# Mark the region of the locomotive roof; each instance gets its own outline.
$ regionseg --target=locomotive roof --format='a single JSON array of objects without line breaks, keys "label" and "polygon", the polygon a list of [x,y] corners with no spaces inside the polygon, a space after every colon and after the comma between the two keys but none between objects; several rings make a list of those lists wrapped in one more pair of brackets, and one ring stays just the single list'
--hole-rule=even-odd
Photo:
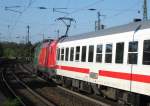
[{"label": "locomotive roof", "polygon": [[98,31],[86,33],[80,34],[73,36],[69,36],[61,39],[59,42],[64,42],[77,40],[89,38],[101,36],[105,36],[106,35],[120,33],[132,31],[136,31],[138,27],[140,29],[145,29],[150,28],[150,20],[146,21],[133,22],[125,25],[123,25],[114,27],[105,29]]}]

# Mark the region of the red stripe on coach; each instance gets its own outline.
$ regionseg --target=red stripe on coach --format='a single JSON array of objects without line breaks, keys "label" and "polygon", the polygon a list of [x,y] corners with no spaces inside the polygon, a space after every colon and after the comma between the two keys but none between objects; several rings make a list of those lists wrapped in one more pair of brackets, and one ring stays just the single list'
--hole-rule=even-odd
[{"label": "red stripe on coach", "polygon": [[99,72],[99,76],[102,76],[115,78],[127,80],[130,80],[139,82],[150,83],[150,76],[145,75],[133,74],[132,75],[128,73],[115,72],[109,71],[100,70]]},{"label": "red stripe on coach", "polygon": [[131,76],[131,74],[125,73],[116,72],[108,71],[100,70],[99,73],[100,76],[104,76],[108,77],[117,78],[121,79],[130,80]]},{"label": "red stripe on coach", "polygon": [[[115,72],[111,71],[99,70],[99,76],[103,76],[108,77],[119,79],[128,80],[136,81],[139,82],[150,83],[150,76],[145,75],[133,74],[132,75],[128,73]],[[57,65],[56,67],[55,65],[55,69],[60,69],[70,71],[84,73],[89,74],[90,70],[89,72],[89,69],[84,68],[80,68],[67,66],[61,66]]]},{"label": "red stripe on coach", "polygon": [[61,66],[57,65],[56,68],[56,69],[60,69],[64,70],[77,72],[89,74],[89,69],[83,68],[79,68],[67,66]]},{"label": "red stripe on coach", "polygon": [[132,80],[135,81],[141,82],[150,83],[150,76],[144,75],[132,74]]}]

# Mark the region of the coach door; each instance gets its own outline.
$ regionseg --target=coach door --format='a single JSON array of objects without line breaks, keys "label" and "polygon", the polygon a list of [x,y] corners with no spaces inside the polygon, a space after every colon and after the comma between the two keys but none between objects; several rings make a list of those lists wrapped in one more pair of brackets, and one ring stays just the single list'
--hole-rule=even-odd
[{"label": "coach door", "polygon": [[132,38],[133,36],[132,41],[129,42],[128,55],[128,61],[127,59],[128,64],[131,64],[131,71],[130,75],[131,73],[130,78],[130,91],[133,91],[133,89],[137,89],[138,88],[133,88],[135,80],[138,74],[138,70],[140,70],[139,60],[141,60],[140,58],[142,57],[140,56],[142,51],[141,49],[142,47],[140,46],[144,45],[140,43],[143,43],[139,41],[141,41],[140,35],[139,37],[139,33],[141,26],[142,25],[138,25],[136,29],[135,28],[133,35],[132,34]]},{"label": "coach door", "polygon": [[46,51],[47,53],[46,47],[47,49],[47,43],[44,43],[42,46],[41,50],[39,54],[38,61],[39,61],[39,65],[44,66],[45,66],[45,63],[46,59],[45,61],[46,57]]},{"label": "coach door", "polygon": [[132,91],[132,83],[134,76],[136,66],[137,68],[138,60],[138,41],[131,41],[130,43],[129,41],[128,55],[128,64],[131,64],[131,69],[130,82],[130,91]]},{"label": "coach door", "polygon": [[36,48],[35,47],[34,60],[34,65],[38,65],[38,57],[40,53],[41,48],[41,44],[38,44]]},{"label": "coach door", "polygon": [[[133,63],[132,67],[132,71],[131,69],[132,75],[131,80],[132,78],[131,87],[131,91],[134,92],[142,94],[150,95],[150,70],[149,72],[150,68],[150,38],[142,40],[140,38],[140,36],[138,41],[139,42],[135,41],[134,48],[134,53],[132,57],[133,58],[132,65]],[[143,34],[142,36],[144,36]]]},{"label": "coach door", "polygon": [[45,60],[44,66],[47,67],[48,66],[48,62],[49,50],[50,43],[49,41],[46,47],[46,51]]},{"label": "coach door", "polygon": [[52,41],[52,42],[49,47],[48,61],[48,67],[50,68],[54,68],[56,64],[56,50],[57,42],[56,41]]}]

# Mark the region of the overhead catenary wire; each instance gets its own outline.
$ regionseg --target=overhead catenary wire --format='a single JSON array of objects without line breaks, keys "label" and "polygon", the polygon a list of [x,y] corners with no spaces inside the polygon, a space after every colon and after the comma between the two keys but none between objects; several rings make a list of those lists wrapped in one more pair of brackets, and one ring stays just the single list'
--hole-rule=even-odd
[{"label": "overhead catenary wire", "polygon": [[[119,10],[118,11],[118,12],[113,15],[109,16],[109,20],[110,19],[117,16],[122,15],[128,12],[132,12],[130,11],[135,12],[135,11],[139,14],[140,9],[133,9],[134,6],[139,4],[139,1],[137,1],[137,2],[133,4],[127,9],[120,9],[120,12],[119,9],[116,10],[115,11]],[[142,2],[141,1],[141,3],[142,3]],[[113,10],[113,9],[112,8],[112,10]]]},{"label": "overhead catenary wire", "polygon": [[70,0],[67,0],[66,7],[67,9],[69,6]]},{"label": "overhead catenary wire", "polygon": [[23,11],[21,11],[21,12],[16,19],[14,23],[11,28],[10,37],[12,35],[13,31],[15,28],[17,24],[20,20],[21,17],[25,11],[28,11],[26,10],[30,8],[30,6],[37,0],[29,0],[29,2],[26,8],[25,7]]},{"label": "overhead catenary wire", "polygon": [[[91,3],[87,5],[82,7],[82,6],[78,8],[79,7],[75,8],[73,6],[73,8],[69,6],[71,1],[72,0],[66,0],[64,7],[65,8],[69,9],[65,11],[69,11],[70,14],[68,14],[72,17],[76,15],[73,14],[76,13],[83,11],[83,12],[89,8],[94,6],[95,8],[95,4],[96,5],[101,3],[98,2],[103,1],[105,0],[97,0],[91,1]],[[112,20],[112,18],[116,18],[117,17],[125,14],[125,16],[127,12],[127,15],[129,11],[130,12],[138,11],[138,9],[132,9],[137,7],[134,6],[133,8],[133,5],[131,9],[126,8],[128,9],[115,9],[103,8],[99,9],[97,8],[95,9],[100,10],[104,13],[103,11],[115,11],[111,13],[113,14],[108,15],[107,18],[107,19]],[[33,4],[35,0],[25,0],[28,1],[28,5],[26,5],[19,8],[25,8],[29,7],[30,9],[33,8],[38,9],[38,7],[31,5]],[[22,15],[21,15],[19,19],[19,15],[17,16],[15,21],[19,21],[15,23],[18,24],[20,21],[20,19]],[[48,4],[46,8],[47,8],[49,12],[49,9],[53,10],[51,9],[55,8],[55,6],[53,7],[49,7]],[[22,23],[20,24],[29,24],[29,22],[25,23],[21,20]],[[14,23],[12,26],[11,24],[11,27],[15,25],[16,26]],[[58,15],[63,15],[61,14],[55,14]],[[47,30],[46,28],[44,25],[45,28],[42,28]],[[34,24],[32,21],[31,24]],[[24,11],[23,14],[25,14]],[[3,1],[5,0],[0,0]],[[135,3],[134,5],[136,5]],[[77,15],[79,15],[78,13]]]},{"label": "overhead catenary wire", "polygon": [[102,1],[105,1],[103,0],[98,0],[96,1],[91,4],[85,5],[87,6],[82,7],[71,12],[69,15],[72,14],[79,12],[88,8],[92,6],[97,4],[98,3]]}]

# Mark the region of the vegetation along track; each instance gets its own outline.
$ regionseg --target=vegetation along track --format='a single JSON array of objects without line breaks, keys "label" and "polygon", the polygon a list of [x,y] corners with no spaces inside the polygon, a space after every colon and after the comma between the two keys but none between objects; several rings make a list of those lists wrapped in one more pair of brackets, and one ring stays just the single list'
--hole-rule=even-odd
[{"label": "vegetation along track", "polygon": [[[101,101],[87,96],[71,90],[65,88],[61,86],[56,85],[53,81],[49,80],[50,81],[46,81],[38,77],[35,77],[39,80],[45,81],[44,82],[45,86],[40,86],[42,87],[35,90],[38,92],[46,98],[50,99],[52,101],[58,105],[65,106],[114,106],[114,103],[109,102],[109,103],[105,101]],[[32,65],[19,65],[19,69],[20,67],[22,71],[23,70],[26,73],[31,74],[32,71],[31,66]],[[116,103],[115,106],[117,106]]]},{"label": "vegetation along track", "polygon": [[28,106],[56,106],[49,101],[41,96],[29,87],[23,82],[15,75],[15,71],[14,68],[12,68],[8,67],[6,73],[6,77],[7,77],[6,79],[8,80],[9,84],[16,93],[17,96],[21,98],[25,104],[23,105]]}]

